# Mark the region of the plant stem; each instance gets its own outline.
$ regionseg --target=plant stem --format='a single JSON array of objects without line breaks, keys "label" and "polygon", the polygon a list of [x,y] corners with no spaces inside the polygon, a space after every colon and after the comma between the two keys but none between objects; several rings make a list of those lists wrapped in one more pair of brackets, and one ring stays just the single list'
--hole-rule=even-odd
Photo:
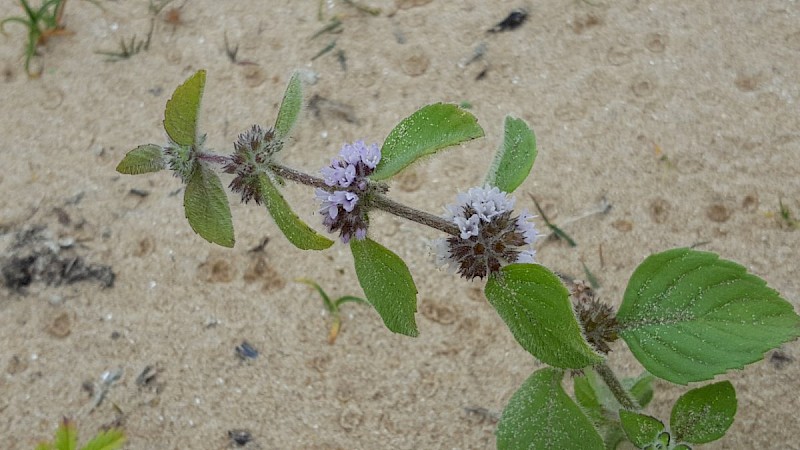
[{"label": "plant stem", "polygon": [[638,404],[635,399],[632,398],[630,394],[622,385],[610,367],[604,362],[593,367],[598,375],[602,378],[620,404],[626,409],[635,411],[640,409]]},{"label": "plant stem", "polygon": [[269,167],[275,174],[283,178],[306,185],[330,191],[331,187],[326,184],[323,179],[309,175],[291,168],[274,163],[270,163]]},{"label": "plant stem", "polygon": [[[378,192],[374,192],[369,199],[369,205],[373,207],[444,232],[455,236],[459,235],[458,227],[454,224],[430,213],[415,209],[392,200]],[[269,167],[277,175],[283,178],[303,184],[330,191],[334,189],[326,184],[323,179],[309,175],[291,168],[273,163]]]},{"label": "plant stem", "polygon": [[369,204],[374,207],[390,213],[444,232],[455,236],[459,236],[459,230],[456,225],[439,217],[429,213],[409,207],[394,201],[381,194],[376,194],[371,199]]},{"label": "plant stem", "polygon": [[198,152],[197,155],[197,159],[207,162],[217,164],[223,166],[231,161],[230,157],[225,156],[212,153]]}]

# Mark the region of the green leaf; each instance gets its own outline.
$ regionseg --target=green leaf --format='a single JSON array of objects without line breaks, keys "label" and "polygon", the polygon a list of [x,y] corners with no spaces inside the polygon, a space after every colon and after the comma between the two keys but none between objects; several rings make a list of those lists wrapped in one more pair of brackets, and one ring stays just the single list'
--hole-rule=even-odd
[{"label": "green leaf", "polygon": [[512,396],[502,415],[496,430],[497,450],[538,449],[604,449],[604,443],[590,421],[577,405],[564,391],[561,385],[563,371],[551,367],[535,371]]},{"label": "green leaf", "polygon": [[369,177],[374,180],[382,180],[390,178],[421,157],[432,154],[443,148],[483,136],[485,131],[477,124],[477,119],[470,113],[453,104],[436,103],[422,108],[400,122],[388,135],[381,149],[381,159],[376,169]]},{"label": "green leaf", "polygon": [[125,442],[124,432],[119,429],[112,429],[100,432],[89,442],[81,450],[115,450],[120,448]]},{"label": "green leaf", "polygon": [[74,422],[66,418],[64,418],[56,432],[54,444],[55,448],[59,450],[74,450],[77,446],[77,430]]},{"label": "green leaf", "polygon": [[721,438],[733,423],[737,407],[737,401],[734,387],[728,380],[690,390],[679,398],[672,410],[670,424],[673,435],[680,441],[698,444],[710,442]]},{"label": "green leaf", "polygon": [[486,179],[487,184],[498,187],[501,191],[511,193],[526,179],[530,172],[537,154],[536,139],[534,133],[523,120],[507,116],[504,125],[505,130],[503,143],[494,158]]},{"label": "green leaf", "polygon": [[526,350],[541,361],[553,366],[563,368],[579,369],[599,363],[603,360],[585,341],[571,305],[569,293],[557,276],[544,266],[536,264],[512,264],[502,268],[500,273],[490,276],[485,288],[486,297],[507,325],[519,344]]},{"label": "green leaf", "polygon": [[[597,378],[593,370],[585,370],[583,376],[576,376],[572,379],[576,401],[582,408],[584,412],[592,422],[603,439],[606,449],[616,449],[619,443],[627,439],[618,420],[614,418],[621,407],[605,384],[597,382]],[[613,412],[608,405],[613,403],[614,407]]]},{"label": "green leaf", "polygon": [[645,373],[636,379],[630,380],[623,380],[623,386],[628,389],[641,408],[646,407],[652,399],[654,394],[652,383],[655,378],[652,374]]},{"label": "green leaf", "polygon": [[[595,388],[594,384],[587,375],[583,376],[575,376],[573,379],[574,394],[578,404],[583,408],[589,418],[596,424],[604,421],[604,409],[601,403]],[[585,374],[592,373],[591,371],[585,371]]]},{"label": "green leaf", "polygon": [[303,96],[302,84],[300,78],[299,73],[295,72],[290,79],[281,104],[276,121],[275,126],[276,137],[282,139],[288,135],[296,122],[302,108]]},{"label": "green leaf", "polygon": [[227,197],[219,178],[214,171],[203,162],[198,161],[194,166],[186,187],[184,197],[185,214],[193,230],[202,237],[210,242],[226,247],[234,247],[234,233],[228,201]]},{"label": "green leaf", "polygon": [[765,352],[797,337],[800,330],[800,319],[789,303],[784,300],[761,279],[746,272],[745,268],[735,263],[720,259],[716,254],[686,249],[674,249],[662,253],[651,255],[636,270],[630,280],[617,316],[620,326],[620,334],[636,357],[649,372],[658,377],[680,384],[710,379],[721,373],[762,359]]},{"label": "green leaf", "polygon": [[259,188],[267,209],[279,228],[293,245],[302,250],[322,250],[331,246],[333,241],[319,234],[299,218],[292,210],[284,198],[278,190],[273,184],[267,175],[261,174],[258,179],[259,181]]},{"label": "green leaf", "polygon": [[663,423],[654,417],[622,409],[619,413],[623,430],[630,441],[639,448],[641,448],[652,443],[658,438],[659,434],[666,430]]},{"label": "green leaf", "polygon": [[167,102],[165,112],[164,127],[168,135],[173,142],[182,146],[192,146],[196,144],[197,138],[197,128],[199,109],[206,78],[206,70],[199,70],[175,90],[171,98]]},{"label": "green leaf", "polygon": [[354,239],[349,242],[354,257],[356,273],[367,300],[376,310],[383,320],[388,329],[394,332],[414,337],[419,335],[415,321],[417,289],[409,271],[402,259],[392,252],[374,241],[367,238],[362,240]]},{"label": "green leaf", "polygon": [[128,152],[122,161],[118,165],[116,169],[119,173],[135,175],[139,174],[159,171],[166,168],[162,147],[152,144],[142,145]]}]

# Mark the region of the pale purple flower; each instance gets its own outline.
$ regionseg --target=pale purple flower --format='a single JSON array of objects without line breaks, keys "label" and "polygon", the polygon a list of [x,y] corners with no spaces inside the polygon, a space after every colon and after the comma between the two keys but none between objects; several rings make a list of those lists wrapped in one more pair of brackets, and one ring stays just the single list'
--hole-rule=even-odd
[{"label": "pale purple flower", "polygon": [[347,187],[352,183],[356,176],[356,167],[350,164],[343,166],[338,163],[334,159],[331,166],[321,169],[321,172],[327,185],[332,187],[336,186]]},{"label": "pale purple flower", "polygon": [[434,248],[437,254],[437,261],[455,268],[457,272],[466,278],[484,277],[500,270],[503,265],[513,263],[534,263],[535,251],[531,246],[537,236],[536,229],[530,220],[533,216],[525,210],[517,218],[512,216],[515,199],[496,187],[472,187],[465,193],[457,194],[457,203],[446,207],[445,219],[451,221],[458,227],[459,235],[435,243]]},{"label": "pale purple flower", "polygon": [[365,239],[367,232],[366,210],[360,207],[359,200],[368,195],[369,185],[368,177],[379,163],[381,156],[379,147],[375,144],[368,146],[362,141],[357,141],[351,144],[345,144],[340,151],[339,157],[331,161],[331,165],[320,170],[326,185],[337,190],[328,191],[323,189],[316,189],[316,196],[322,203],[320,213],[324,216],[323,223],[331,233],[339,229],[342,242],[347,243],[353,236],[357,239]]},{"label": "pale purple flower", "polygon": [[[377,144],[373,144],[369,146],[364,145],[362,149],[359,150],[362,162],[369,168],[374,170],[377,166],[380,161],[381,157],[381,152]],[[363,140],[359,142],[363,144]]]},{"label": "pale purple flower", "polygon": [[460,235],[462,239],[467,239],[471,236],[477,236],[480,230],[479,225],[481,220],[478,214],[474,214],[467,219],[467,218],[460,216],[454,218],[453,222],[458,226],[460,231]]}]

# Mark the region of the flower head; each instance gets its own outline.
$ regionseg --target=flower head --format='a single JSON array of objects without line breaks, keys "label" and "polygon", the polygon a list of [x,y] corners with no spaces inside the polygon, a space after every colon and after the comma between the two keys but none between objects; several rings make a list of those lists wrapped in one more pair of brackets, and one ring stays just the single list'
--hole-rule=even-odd
[{"label": "flower head", "polygon": [[322,202],[322,206],[319,211],[323,216],[323,223],[330,233],[340,229],[340,235],[343,242],[347,243],[351,238],[362,239],[366,237],[368,223],[365,209],[359,201],[367,196],[369,184],[367,177],[372,173],[380,160],[381,156],[380,150],[376,143],[368,146],[362,141],[357,141],[352,144],[345,144],[341,149],[339,158],[332,160],[330,166],[321,169],[325,184],[335,190],[316,189],[316,198]]},{"label": "flower head", "polygon": [[449,265],[465,278],[482,278],[492,273],[498,272],[503,265],[516,262],[525,263],[534,263],[535,252],[531,246],[538,234],[530,220],[533,216],[524,210],[519,216],[512,217],[514,198],[494,187],[473,187],[465,193],[458,194],[456,204],[447,206],[444,218],[453,222],[459,228],[459,234],[436,243],[437,259],[440,263]]}]

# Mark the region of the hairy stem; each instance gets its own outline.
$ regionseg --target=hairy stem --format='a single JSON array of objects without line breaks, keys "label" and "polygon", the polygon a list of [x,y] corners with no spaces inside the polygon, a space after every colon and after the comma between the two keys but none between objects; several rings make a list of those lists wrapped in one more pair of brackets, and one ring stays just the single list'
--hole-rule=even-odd
[{"label": "hairy stem", "polygon": [[231,159],[230,157],[211,153],[201,152],[197,152],[197,159],[203,161],[216,164],[223,166],[229,163]]},{"label": "hairy stem", "polygon": [[381,194],[376,194],[371,198],[370,205],[374,207],[398,216],[433,228],[455,236],[459,236],[459,229],[455,224],[432,214],[412,208],[394,201]]},{"label": "hairy stem", "polygon": [[633,399],[627,389],[624,388],[610,367],[604,362],[593,367],[598,375],[602,378],[620,404],[626,409],[635,411],[640,409],[638,404],[635,399]]},{"label": "hairy stem", "polygon": [[291,168],[277,164],[271,163],[269,166],[272,171],[278,176],[295,182],[330,191],[331,187],[326,184],[323,179],[309,175]]},{"label": "hairy stem", "polygon": [[[376,192],[370,197],[369,205],[373,207],[444,232],[453,235],[457,236],[459,233],[458,227],[452,223],[432,214],[412,208],[392,200],[380,193]],[[272,163],[269,168],[277,175],[283,178],[303,184],[330,191],[334,189],[326,184],[322,178],[312,176],[288,167]]]}]

